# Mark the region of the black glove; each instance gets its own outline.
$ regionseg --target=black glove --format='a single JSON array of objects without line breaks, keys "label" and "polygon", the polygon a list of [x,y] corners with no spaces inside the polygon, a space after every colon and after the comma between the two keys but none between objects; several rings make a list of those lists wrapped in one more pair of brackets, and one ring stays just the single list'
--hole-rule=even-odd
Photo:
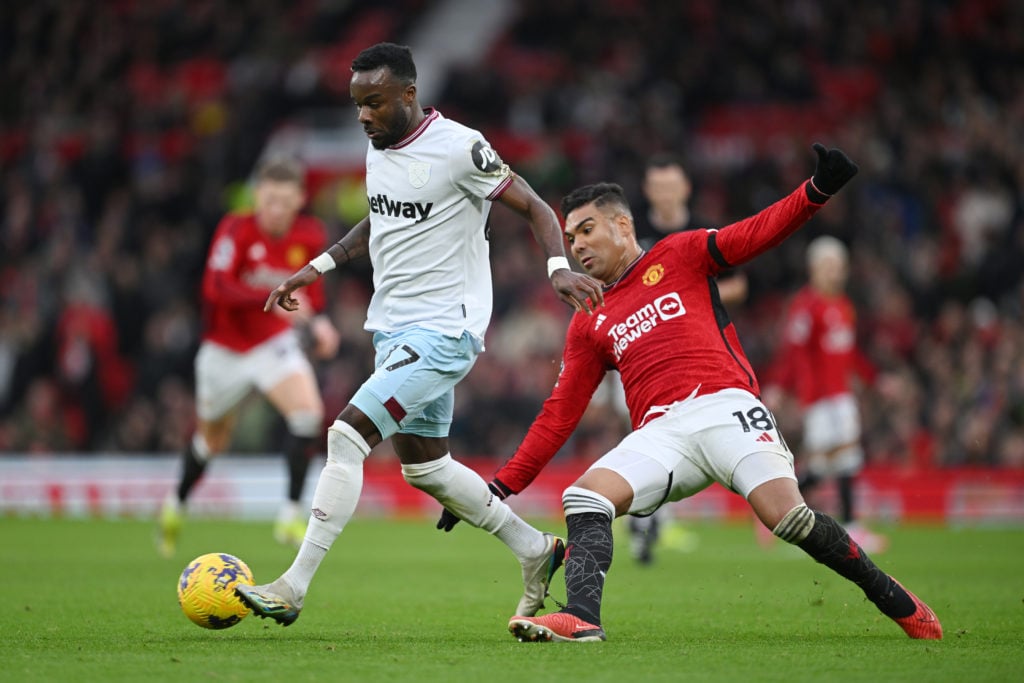
[{"label": "black glove", "polygon": [[[436,525],[437,530],[438,529],[449,533],[460,520],[456,515],[446,508],[444,508]],[[488,487],[493,494],[502,500],[512,493],[503,483],[496,479],[488,483]]]},{"label": "black glove", "polygon": [[436,524],[436,528],[440,530],[442,529],[446,532],[450,532],[453,528],[460,520],[457,516],[446,508],[443,508],[441,515]]},{"label": "black glove", "polygon": [[859,170],[858,166],[843,152],[837,148],[829,150],[819,143],[814,143],[812,147],[818,156],[816,167],[807,191],[808,197],[816,203],[821,203],[841,189]]}]

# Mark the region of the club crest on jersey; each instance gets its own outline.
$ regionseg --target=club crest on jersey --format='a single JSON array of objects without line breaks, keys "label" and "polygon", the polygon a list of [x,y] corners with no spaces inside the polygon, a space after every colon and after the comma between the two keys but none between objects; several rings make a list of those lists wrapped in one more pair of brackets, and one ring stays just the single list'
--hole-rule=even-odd
[{"label": "club crest on jersey", "polygon": [[647,286],[652,286],[660,282],[664,275],[665,268],[659,263],[649,267],[643,275],[642,282]]},{"label": "club crest on jersey", "polygon": [[408,178],[410,183],[414,188],[419,189],[425,186],[428,182],[430,177],[431,167],[429,163],[413,161],[408,164]]}]

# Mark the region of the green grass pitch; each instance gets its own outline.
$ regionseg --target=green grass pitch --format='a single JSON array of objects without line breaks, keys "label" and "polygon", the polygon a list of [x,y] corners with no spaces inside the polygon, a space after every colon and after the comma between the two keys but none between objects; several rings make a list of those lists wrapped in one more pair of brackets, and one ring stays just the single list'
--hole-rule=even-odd
[{"label": "green grass pitch", "polygon": [[[965,529],[913,526],[884,529],[893,543],[877,561],[933,606],[943,623],[946,638],[940,642],[912,641],[864,599],[859,590],[787,545],[759,548],[749,524],[693,523],[700,545],[690,553],[661,550],[654,567],[634,565],[618,525],[616,559],[608,578],[603,617],[609,641],[591,644],[517,643],[505,628],[519,595],[518,565],[500,542],[462,524],[450,535],[434,530],[432,519],[394,521],[356,518],[341,536],[316,577],[301,618],[288,629],[251,616],[225,631],[205,631],[185,619],[177,605],[174,584],[187,561],[205,552],[230,552],[248,563],[259,583],[271,580],[289,565],[294,551],[272,543],[269,523],[189,520],[177,558],[165,561],[154,553],[152,523],[137,521],[84,521],[0,518],[0,680],[7,681],[374,681],[611,681],[622,683],[641,681],[1020,681],[1024,675],[1024,533],[1021,529]],[[563,523],[552,520],[538,526],[559,531]],[[561,571],[553,593],[564,599]]]}]

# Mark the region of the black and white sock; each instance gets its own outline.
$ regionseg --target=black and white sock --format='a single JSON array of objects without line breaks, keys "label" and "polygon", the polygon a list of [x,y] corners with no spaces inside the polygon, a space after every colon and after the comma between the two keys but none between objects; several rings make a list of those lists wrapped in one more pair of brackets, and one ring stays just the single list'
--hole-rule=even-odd
[{"label": "black and white sock", "polygon": [[892,618],[902,618],[914,613],[916,606],[905,590],[877,566],[863,550],[850,537],[844,528],[834,518],[815,510],[813,526],[807,536],[796,544],[817,561],[858,585],[869,599],[886,615]]},{"label": "black and white sock", "polygon": [[567,594],[567,604],[566,611],[594,625],[600,625],[600,615],[605,577],[612,563],[613,543],[611,520],[606,514],[594,512],[567,515],[568,540],[567,555],[565,563],[565,575]]},{"label": "black and white sock", "polygon": [[192,490],[204,474],[209,458],[209,452],[204,440],[196,434],[189,442],[182,456],[182,471],[177,492],[177,498],[180,504],[184,504]]}]

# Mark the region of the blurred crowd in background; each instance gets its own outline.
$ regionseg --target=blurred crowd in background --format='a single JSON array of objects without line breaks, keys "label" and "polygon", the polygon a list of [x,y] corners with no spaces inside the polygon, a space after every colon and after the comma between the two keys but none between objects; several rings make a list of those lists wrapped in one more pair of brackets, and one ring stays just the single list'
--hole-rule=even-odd
[{"label": "blurred crowd in background", "polygon": [[[852,248],[850,294],[858,308],[860,343],[879,376],[861,391],[868,461],[919,468],[976,465],[1024,468],[1024,6],[1009,0],[907,0],[840,3],[793,0],[642,2],[638,0],[518,0],[510,22],[481,59],[449,70],[437,100],[422,102],[484,132],[504,159],[553,204],[576,185],[603,179],[621,183],[645,212],[640,186],[645,159],[665,151],[681,156],[694,183],[693,211],[712,228],[745,217],[792,190],[813,171],[812,141],[842,148],[862,167],[860,175],[799,234],[746,267],[750,296],[730,312],[763,385],[770,380],[784,305],[804,279],[804,245],[819,233],[835,234]],[[383,39],[401,43],[434,3],[259,0],[53,0],[0,5],[0,338],[0,450],[7,452],[178,452],[192,433],[192,363],[200,332],[198,287],[209,239],[222,213],[239,205],[254,165],[275,128],[310,106],[348,110],[349,61],[361,48]],[[526,225],[502,206],[491,213],[495,311],[485,353],[458,390],[452,452],[462,455],[510,456],[555,380],[568,312],[544,278],[543,259]],[[332,317],[344,335],[338,359],[319,367],[329,420],[373,368],[369,334],[361,330],[371,285],[367,265],[327,275]],[[621,418],[596,404],[565,450],[594,458],[621,435]],[[342,201],[339,179],[319,179],[309,205],[339,238],[354,222],[350,198]],[[254,404],[239,432],[237,451],[272,452],[280,429],[272,413]],[[783,433],[798,433],[796,416],[784,406],[778,413]]]}]

